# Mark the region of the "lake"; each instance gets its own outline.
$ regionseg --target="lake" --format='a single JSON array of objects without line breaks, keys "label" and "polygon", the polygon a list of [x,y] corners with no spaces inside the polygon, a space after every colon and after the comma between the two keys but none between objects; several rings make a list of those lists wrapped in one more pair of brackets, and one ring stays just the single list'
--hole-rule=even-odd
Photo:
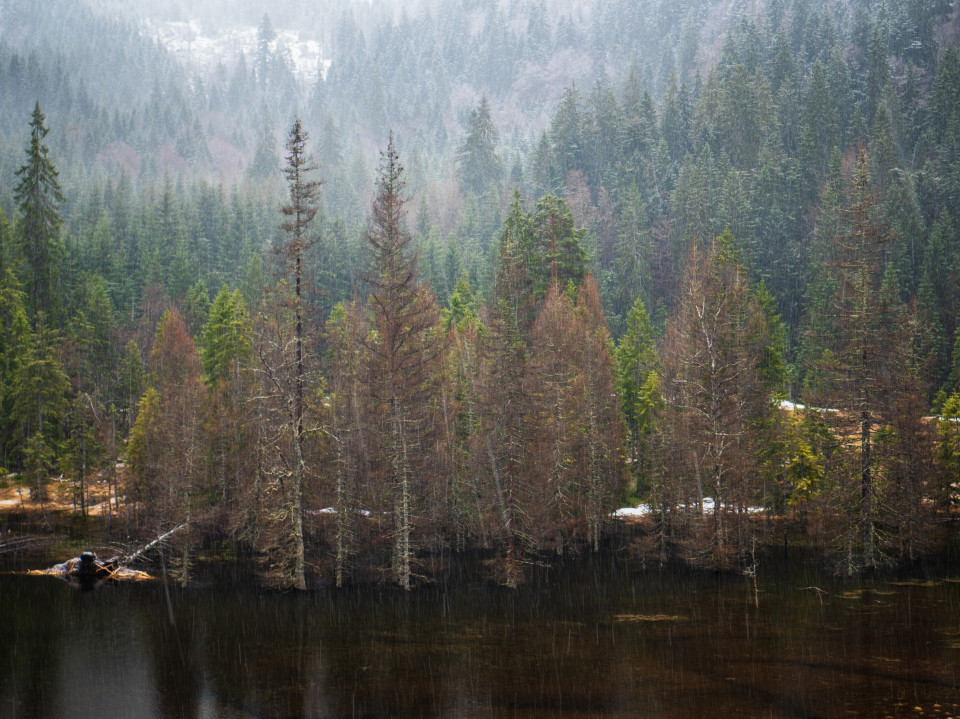
[{"label": "lake", "polygon": [[897,579],[841,580],[796,556],[786,565],[770,558],[761,563],[756,594],[750,578],[679,570],[642,572],[620,556],[565,561],[562,565],[532,569],[530,581],[516,592],[487,584],[465,571],[443,583],[422,587],[407,595],[386,586],[338,591],[322,587],[299,595],[266,591],[228,565],[204,567],[188,590],[160,583],[100,586],[86,593],[55,578],[0,574],[0,717],[188,717],[263,718],[324,717],[960,717],[960,566],[944,560]]}]

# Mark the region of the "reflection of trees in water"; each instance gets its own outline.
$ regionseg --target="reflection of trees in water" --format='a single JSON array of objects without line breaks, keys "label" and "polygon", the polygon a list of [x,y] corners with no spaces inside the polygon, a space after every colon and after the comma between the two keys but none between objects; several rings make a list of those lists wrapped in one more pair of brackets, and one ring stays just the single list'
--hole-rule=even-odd
[{"label": "reflection of trees in water", "polygon": [[[760,566],[760,610],[754,607],[751,582],[739,576],[670,571],[640,575],[611,571],[610,558],[536,570],[525,587],[514,592],[460,575],[450,587],[422,587],[412,594],[380,589],[278,594],[199,575],[195,590],[170,587],[169,606],[163,584],[102,588],[86,593],[42,577],[0,576],[5,615],[0,627],[0,717],[83,717],[542,716],[696,716],[728,711],[748,715],[773,712],[775,716],[836,716],[838,707],[881,717],[899,700],[932,711],[934,701],[946,708],[960,699],[951,661],[960,585],[951,582],[850,584],[815,572],[794,557],[785,571],[769,556]],[[824,594],[799,589],[816,583]]]}]

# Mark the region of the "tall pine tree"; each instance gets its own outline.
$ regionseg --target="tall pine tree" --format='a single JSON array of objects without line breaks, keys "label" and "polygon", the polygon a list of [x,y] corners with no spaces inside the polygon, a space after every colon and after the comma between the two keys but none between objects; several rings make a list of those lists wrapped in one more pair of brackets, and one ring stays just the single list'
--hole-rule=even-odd
[{"label": "tall pine tree", "polygon": [[60,207],[65,200],[58,179],[58,171],[49,157],[49,149],[44,141],[48,133],[44,116],[37,101],[30,124],[31,136],[26,162],[15,172],[20,179],[13,193],[20,211],[19,228],[19,240],[25,262],[25,282],[30,307],[36,325],[38,316],[49,316],[54,308],[55,286],[62,246],[60,235],[61,220]]}]

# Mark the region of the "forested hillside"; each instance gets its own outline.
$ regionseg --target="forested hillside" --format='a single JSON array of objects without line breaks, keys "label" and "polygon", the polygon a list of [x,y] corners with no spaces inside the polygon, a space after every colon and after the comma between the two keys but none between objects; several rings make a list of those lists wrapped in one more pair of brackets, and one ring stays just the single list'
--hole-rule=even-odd
[{"label": "forested hillside", "polygon": [[482,550],[496,579],[516,586],[526,564],[548,555],[600,549],[619,505],[642,502],[646,516],[636,553],[646,561],[737,567],[755,561],[756,548],[789,531],[810,538],[846,573],[914,559],[937,540],[937,523],[955,511],[960,452],[960,12],[946,0],[658,0],[371,3],[325,0],[301,15],[298,4],[162,7],[0,0],[0,463],[43,499],[51,474],[72,482],[77,513],[86,515],[90,481],[107,482],[110,518],[127,534],[154,536],[175,527],[184,578],[197,545],[221,541],[260,558],[276,583],[300,588],[315,574],[341,584],[383,574],[407,589],[428,573],[429,558],[447,551]]}]

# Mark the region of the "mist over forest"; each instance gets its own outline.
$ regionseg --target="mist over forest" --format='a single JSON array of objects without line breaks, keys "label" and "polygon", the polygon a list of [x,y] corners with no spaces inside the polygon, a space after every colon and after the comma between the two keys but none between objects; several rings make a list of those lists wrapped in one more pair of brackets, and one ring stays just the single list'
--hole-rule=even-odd
[{"label": "mist over forest", "polygon": [[185,574],[197,545],[224,540],[259,556],[279,585],[300,587],[311,572],[345,583],[366,576],[364,567],[388,566],[392,580],[409,589],[424,557],[445,547],[489,551],[497,580],[515,586],[533,556],[599,548],[619,506],[642,506],[645,558],[739,567],[765,532],[751,516],[788,517],[847,573],[910,560],[935,541],[937,521],[956,511],[960,462],[960,10],[950,0],[323,0],[305,3],[0,0],[0,464],[44,497],[51,474],[72,481],[74,511],[87,514],[90,476],[108,477],[106,507],[127,532],[151,537],[178,526]]}]

